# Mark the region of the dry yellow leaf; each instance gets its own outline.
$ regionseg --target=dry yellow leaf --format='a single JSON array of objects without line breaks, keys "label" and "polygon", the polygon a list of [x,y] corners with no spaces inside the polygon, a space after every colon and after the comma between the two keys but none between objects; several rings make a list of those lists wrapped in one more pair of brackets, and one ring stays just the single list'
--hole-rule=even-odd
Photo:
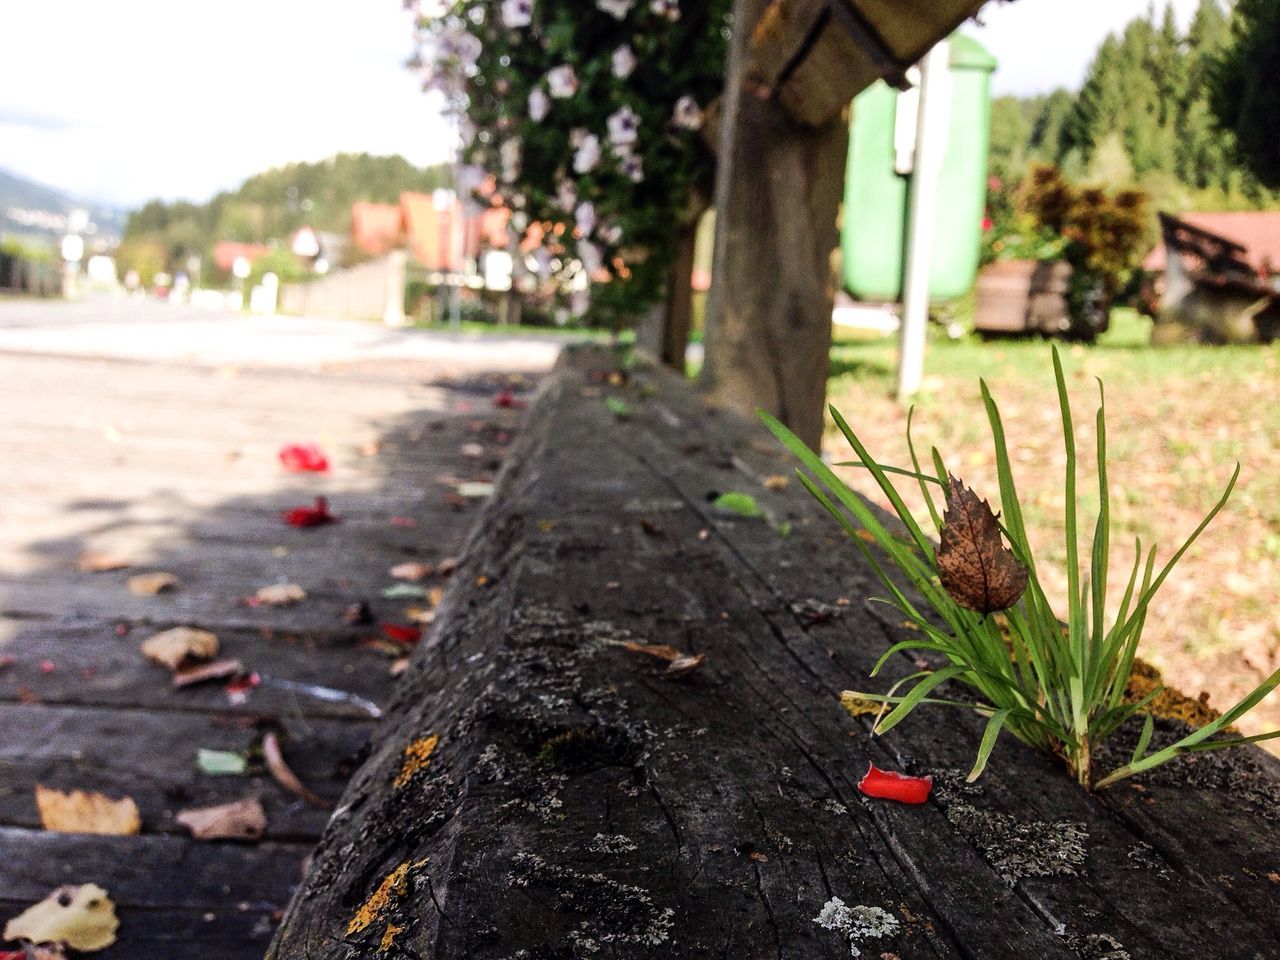
[{"label": "dry yellow leaf", "polygon": [[60,886],[47,897],[6,923],[3,940],[26,940],[36,944],[64,942],[75,951],[95,951],[104,949],[115,942],[119,922],[115,914],[115,906],[104,889],[94,884]]},{"label": "dry yellow leaf", "polygon": [[780,492],[786,490],[789,485],[789,479],[786,475],[776,474],[767,476],[763,479],[763,484],[767,489]]},{"label": "dry yellow leaf", "polygon": [[265,586],[256,591],[255,598],[262,603],[273,606],[287,606],[304,600],[307,595],[305,591],[301,586],[291,583],[284,583]]},{"label": "dry yellow leaf", "polygon": [[863,697],[852,691],[842,691],[840,695],[841,704],[852,717],[878,716],[883,710],[883,704]]},{"label": "dry yellow leaf", "polygon": [[392,567],[389,572],[392,577],[399,579],[411,581],[420,581],[429,577],[434,573],[434,567],[430,564],[418,562],[405,562]]},{"label": "dry yellow leaf", "polygon": [[134,835],[140,832],[141,824],[139,811],[134,801],[127,797],[115,801],[100,793],[76,790],[69,793],[35,784],[35,800],[44,829],[57,832],[120,835]]},{"label": "dry yellow leaf", "polygon": [[175,819],[190,830],[193,837],[203,840],[221,839],[232,840],[256,840],[261,838],[267,827],[267,819],[261,803],[256,797],[250,797],[231,803],[217,806],[184,810],[178,813]]},{"label": "dry yellow leaf", "polygon": [[127,584],[129,591],[136,595],[151,596],[178,589],[180,583],[174,575],[166,572],[154,572],[132,576],[128,579]]},{"label": "dry yellow leaf", "polygon": [[220,648],[216,635],[207,631],[184,626],[170,629],[156,634],[144,640],[140,647],[141,652],[148,658],[173,670],[177,670],[187,658],[208,659],[217,655]]},{"label": "dry yellow leaf", "polygon": [[131,565],[130,561],[106,552],[89,550],[82,553],[76,561],[76,568],[81,571],[88,572],[109,572],[124,569]]}]

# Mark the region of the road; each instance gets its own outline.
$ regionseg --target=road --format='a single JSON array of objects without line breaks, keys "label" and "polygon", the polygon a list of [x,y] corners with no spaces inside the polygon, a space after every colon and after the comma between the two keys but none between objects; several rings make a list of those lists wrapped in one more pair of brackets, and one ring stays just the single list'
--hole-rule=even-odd
[{"label": "road", "polygon": [[[212,315],[153,302],[0,303],[0,730],[0,925],[63,883],[96,883],[108,891],[120,917],[119,939],[102,960],[248,960],[259,957],[373,725],[368,704],[385,704],[394,689],[394,654],[378,622],[406,625],[431,603],[430,596],[404,596],[444,585],[439,576],[415,585],[390,576],[390,567],[407,562],[436,564],[459,551],[482,502],[458,497],[459,481],[490,481],[522,414],[491,403],[498,386],[513,382],[523,395],[552,358],[557,343],[455,337],[336,322]],[[139,643],[157,631],[181,625],[208,630],[259,684],[237,694],[225,679],[175,690],[167,670],[143,658]],[[96,836],[43,830],[34,797],[36,784],[135,800],[142,828],[137,836]],[[196,841],[175,819],[178,811],[246,798],[261,801],[269,824],[261,842]],[[286,762],[327,804],[319,809],[285,791],[264,766],[260,746],[270,730],[282,737]],[[285,474],[277,461],[278,448],[288,442],[319,442],[332,462],[326,475]],[[282,511],[311,501],[324,494],[341,522],[311,530],[283,524]],[[248,757],[244,776],[210,776],[196,764],[201,747]],[[292,607],[246,603],[261,587],[284,583],[301,585],[307,597]],[[132,593],[128,578],[150,571],[172,574],[179,588],[155,596]],[[129,567],[97,573],[77,568],[87,550],[112,556]],[[373,622],[348,624],[343,611],[365,602]]]},{"label": "road", "polygon": [[225,365],[316,370],[357,367],[377,363],[427,362],[457,374],[483,370],[536,371],[548,368],[559,348],[573,336],[500,336],[390,328],[367,322],[217,312],[186,305],[103,295],[76,302],[0,298],[0,352],[10,352],[156,361],[213,366]]}]

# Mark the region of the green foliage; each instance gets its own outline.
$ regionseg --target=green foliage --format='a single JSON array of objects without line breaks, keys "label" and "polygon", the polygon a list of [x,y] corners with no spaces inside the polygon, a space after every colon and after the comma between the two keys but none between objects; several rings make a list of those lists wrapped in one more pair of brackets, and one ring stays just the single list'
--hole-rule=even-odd
[{"label": "green foliage", "polygon": [[1233,132],[1243,155],[1259,180],[1271,188],[1280,188],[1280,90],[1277,69],[1280,58],[1280,0],[1239,0],[1233,9],[1230,25],[1230,42],[1209,68],[1213,112],[1224,128]]},{"label": "green foliage", "polygon": [[[1250,55],[1235,59],[1242,42],[1229,46],[1232,32],[1220,0],[1202,0],[1187,31],[1181,34],[1169,5],[1158,15],[1154,7],[1100,44],[1078,95],[1060,89],[1046,97],[993,101],[991,174],[1007,181],[1018,181],[1033,164],[1057,165],[1071,180],[1110,187],[1139,186],[1153,198],[1153,210],[1257,209],[1276,205],[1280,198],[1268,191],[1240,155],[1234,118],[1248,101],[1257,109],[1259,145],[1280,158],[1271,133],[1280,121],[1280,95],[1271,66],[1280,54],[1280,46],[1264,49],[1264,31],[1250,29]],[[1280,0],[1249,0],[1239,5],[1232,23],[1242,32],[1241,17],[1268,4],[1280,9]],[[1249,101],[1246,88],[1256,91],[1257,99]],[[1226,118],[1227,105],[1237,112]]]},{"label": "green foliage", "polygon": [[[1131,761],[1099,777],[1091,764],[1098,746],[1127,721],[1139,715],[1162,688],[1135,702],[1126,701],[1125,691],[1149,609],[1172,569],[1226,503],[1240,474],[1239,465],[1216,505],[1162,567],[1157,567],[1155,546],[1144,554],[1139,540],[1120,605],[1108,612],[1107,576],[1111,560],[1111,525],[1104,404],[1101,399],[1096,419],[1098,513],[1088,554],[1082,562],[1074,428],[1061,363],[1055,347],[1052,356],[1066,453],[1064,527],[1069,600],[1065,625],[1051,609],[1037,571],[1013,479],[1002,419],[985,382],[980,385],[995,448],[1003,521],[1000,528],[1015,557],[1027,571],[1028,585],[1020,600],[1001,614],[979,613],[960,605],[941,585],[936,548],[900,496],[890,476],[902,476],[916,483],[924,496],[936,533],[945,525],[932,488],[946,488],[949,473],[938,450],[932,449],[928,468],[923,467],[907,427],[908,468],[886,466],[875,461],[838,411],[832,417],[860,459],[854,464],[868,470],[893,507],[906,532],[902,534],[885,525],[878,512],[843,483],[827,465],[775,419],[762,413],[767,425],[811,473],[798,472],[802,482],[844,528],[889,592],[887,601],[920,630],[920,638],[896,643],[881,656],[872,676],[902,652],[925,651],[942,657],[946,667],[909,674],[884,694],[853,694],[884,705],[874,731],[884,734],[923,703],[973,710],[988,720],[969,779],[979,776],[1003,730],[1042,752],[1060,756],[1078,782],[1089,788],[1102,788],[1192,751],[1220,748],[1280,736],[1280,731],[1254,737],[1218,736],[1280,684],[1280,669],[1223,715],[1168,746],[1149,752],[1152,724],[1149,714]],[[946,681],[966,687],[977,700],[946,698],[935,693]],[[899,584],[902,577],[911,585],[911,595]]]},{"label": "green foliage", "polygon": [[310,225],[319,230],[348,235],[351,227],[351,205],[360,200],[397,204],[402,191],[428,192],[451,183],[448,167],[415,168],[402,157],[344,153],[316,163],[293,163],[249,177],[236,191],[222,192],[204,204],[181,201],[152,200],[130,213],[124,231],[125,243],[144,241],[161,245],[165,251],[165,270],[181,269],[191,255],[201,256],[210,270],[213,244],[224,240],[259,243],[282,240],[301,226]]}]

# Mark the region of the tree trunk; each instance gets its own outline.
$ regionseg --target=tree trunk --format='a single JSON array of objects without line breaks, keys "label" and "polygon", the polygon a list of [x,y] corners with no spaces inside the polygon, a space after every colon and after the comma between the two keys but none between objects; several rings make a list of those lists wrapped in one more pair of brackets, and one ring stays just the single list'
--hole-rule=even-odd
[{"label": "tree trunk", "polygon": [[713,403],[748,412],[761,407],[775,414],[809,445],[817,448],[822,432],[834,289],[830,259],[837,242],[836,216],[843,189],[848,132],[843,116],[818,127],[804,127],[789,119],[776,103],[758,98],[749,88],[747,72],[752,31],[768,0],[736,0],[735,23],[723,107],[717,188],[718,226],[705,340],[707,351],[701,382]]},{"label": "tree trunk", "polygon": [[677,255],[673,264],[668,288],[660,354],[661,363],[684,374],[686,367],[685,358],[691,332],[693,299],[692,282],[699,219],[695,218],[681,229],[677,243]]}]

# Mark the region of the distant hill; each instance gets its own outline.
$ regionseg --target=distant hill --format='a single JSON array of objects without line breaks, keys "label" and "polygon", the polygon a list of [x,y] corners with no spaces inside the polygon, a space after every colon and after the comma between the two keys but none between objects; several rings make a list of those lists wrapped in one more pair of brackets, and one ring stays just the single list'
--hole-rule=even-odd
[{"label": "distant hill", "polygon": [[65,234],[68,214],[81,208],[89,213],[91,228],[88,232],[97,237],[112,241],[122,236],[126,217],[123,211],[105,204],[80,199],[57,189],[0,169],[0,234],[50,240]]}]

